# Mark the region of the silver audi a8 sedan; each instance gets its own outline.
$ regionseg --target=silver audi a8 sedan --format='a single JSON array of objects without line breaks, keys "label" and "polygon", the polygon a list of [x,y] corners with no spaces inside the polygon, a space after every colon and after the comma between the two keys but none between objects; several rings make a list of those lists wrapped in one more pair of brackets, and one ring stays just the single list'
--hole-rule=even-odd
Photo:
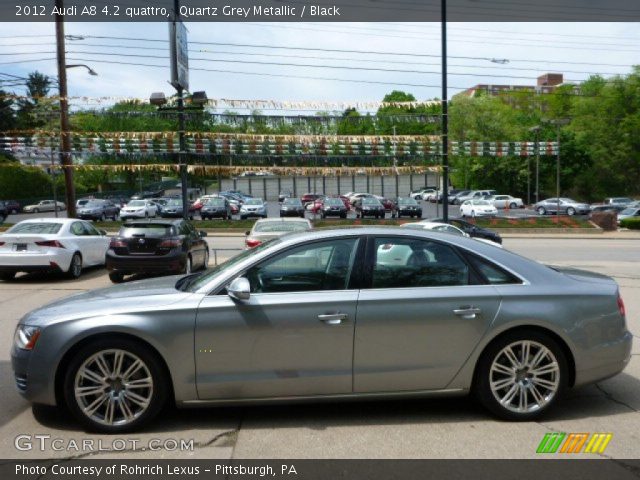
[{"label": "silver audi a8 sedan", "polygon": [[34,403],[66,406],[86,429],[114,433],[137,429],[153,418],[167,401],[180,407],[258,402],[474,394],[491,413],[505,420],[533,420],[549,410],[568,388],[602,380],[621,372],[630,359],[632,336],[627,330],[623,303],[616,282],[607,276],[579,270],[552,268],[475,240],[432,231],[377,227],[312,231],[285,235],[244,252],[216,268],[191,275],[148,280],[82,293],[37,309],[20,320],[11,352],[18,392]]}]

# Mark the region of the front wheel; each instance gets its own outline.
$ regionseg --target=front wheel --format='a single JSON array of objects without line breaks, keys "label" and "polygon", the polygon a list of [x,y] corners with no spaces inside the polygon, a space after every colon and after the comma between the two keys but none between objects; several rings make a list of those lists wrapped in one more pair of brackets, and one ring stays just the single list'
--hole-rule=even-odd
[{"label": "front wheel", "polygon": [[511,203],[509,206],[510,209],[515,209],[517,208],[517,204],[515,203]]},{"label": "front wheel", "polygon": [[187,256],[185,263],[185,265],[182,273],[188,275],[192,273],[192,261],[191,256]]},{"label": "front wheel", "polygon": [[112,282],[116,284],[121,283],[123,282],[124,276],[122,273],[118,272],[110,272],[109,274],[109,278]]},{"label": "front wheel", "polygon": [[569,207],[567,210],[567,215],[572,216],[574,216],[576,214],[576,210],[572,207]]},{"label": "front wheel", "polygon": [[41,211],[37,208],[35,208],[31,211],[36,214],[40,212]]},{"label": "front wheel", "polygon": [[164,404],[167,397],[166,378],[160,362],[155,354],[147,347],[133,340],[122,338],[96,340],[81,348],[71,361],[64,380],[63,390],[66,403],[74,417],[86,428],[90,431],[106,433],[120,433],[136,429],[156,416]]},{"label": "front wheel", "polygon": [[494,414],[502,419],[516,421],[527,421],[539,417],[555,404],[567,388],[568,382],[568,369],[566,356],[558,343],[551,337],[543,333],[530,330],[522,330],[506,334],[490,345],[483,354],[478,364],[474,385],[475,393],[481,403]]}]

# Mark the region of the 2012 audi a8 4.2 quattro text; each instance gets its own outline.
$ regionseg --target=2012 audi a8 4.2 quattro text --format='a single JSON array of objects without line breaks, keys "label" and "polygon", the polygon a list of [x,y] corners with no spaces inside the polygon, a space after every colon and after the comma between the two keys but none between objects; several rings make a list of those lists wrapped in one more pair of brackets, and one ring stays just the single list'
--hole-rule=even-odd
[{"label": "2012 audi a8 4.2 quattro text", "polygon": [[411,396],[475,394],[482,404],[497,417],[512,420],[533,420],[550,410],[568,388],[602,380],[621,372],[630,359],[632,336],[627,329],[624,308],[617,283],[609,277],[581,270],[552,268],[476,240],[427,230],[370,227],[293,233],[269,241],[205,272],[141,281],[88,292],[52,303],[28,314],[17,325],[11,358],[18,391],[34,403],[65,405],[87,429],[114,433],[135,429],[152,419],[168,401],[181,407],[256,402]]}]

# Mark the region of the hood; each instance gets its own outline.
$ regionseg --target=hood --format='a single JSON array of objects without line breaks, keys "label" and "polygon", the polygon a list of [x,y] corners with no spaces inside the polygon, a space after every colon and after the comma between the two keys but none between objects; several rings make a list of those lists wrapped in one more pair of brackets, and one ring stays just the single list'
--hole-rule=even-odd
[{"label": "hood", "polygon": [[49,324],[65,320],[101,315],[117,314],[125,312],[146,311],[177,302],[193,294],[189,292],[181,292],[174,287],[180,276],[170,276],[126,283],[121,285],[79,293],[48,304],[27,314],[20,323],[36,326]]}]

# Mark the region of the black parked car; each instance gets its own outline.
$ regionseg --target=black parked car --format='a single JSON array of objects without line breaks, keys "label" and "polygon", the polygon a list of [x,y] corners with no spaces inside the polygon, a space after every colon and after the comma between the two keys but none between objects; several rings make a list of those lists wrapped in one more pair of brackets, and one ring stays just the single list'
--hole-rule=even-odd
[{"label": "black parked car", "polygon": [[305,214],[305,208],[301,200],[297,198],[293,197],[287,197],[283,199],[279,213],[281,217],[294,216],[304,218]]},{"label": "black parked car", "polygon": [[105,221],[108,217],[115,221],[119,215],[120,207],[109,200],[94,199],[89,201],[78,207],[77,214],[78,218],[84,219]]},{"label": "black parked car", "polygon": [[363,218],[367,216],[378,218],[385,218],[385,208],[379,200],[374,197],[362,197],[355,200],[354,204],[357,218]]},{"label": "black parked car", "polygon": [[326,197],[322,202],[320,210],[321,217],[325,218],[329,216],[338,216],[343,219],[347,217],[347,209],[342,199],[338,197]]},{"label": "black parked car", "polygon": [[392,211],[392,217],[395,218],[395,217],[399,218],[402,216],[408,216],[412,218],[416,217],[421,219],[422,215],[422,208],[420,204],[414,199],[410,197],[398,197],[394,202],[394,208]]},{"label": "black parked car", "polygon": [[[164,218],[181,218],[183,215],[183,204],[182,199],[172,198],[163,206],[161,211],[159,211],[160,216]],[[188,207],[188,219],[193,220],[196,210],[194,206],[190,204]]]},{"label": "black parked car", "polygon": [[19,202],[15,200],[4,200],[5,207],[6,207],[9,214],[17,214],[21,212],[21,206]]},{"label": "black parked car", "polygon": [[[447,223],[456,226],[472,237],[486,239],[502,245],[502,239],[500,234],[489,229],[483,228],[460,218],[449,218]],[[435,222],[445,222],[441,217],[429,220]]]},{"label": "black parked car", "polygon": [[198,268],[206,269],[209,261],[209,252],[207,243],[204,239],[206,232],[198,232],[190,222],[180,219],[174,220],[143,220],[131,221],[123,224],[117,236],[112,238],[106,256],[106,265],[111,281],[115,283],[120,283],[125,275],[141,273],[178,274],[182,273],[187,274]]},{"label": "black parked car", "polygon": [[203,220],[213,218],[221,218],[227,220],[231,219],[232,217],[231,205],[227,199],[223,197],[215,197],[211,198],[208,198],[203,201],[200,211],[200,215]]}]

